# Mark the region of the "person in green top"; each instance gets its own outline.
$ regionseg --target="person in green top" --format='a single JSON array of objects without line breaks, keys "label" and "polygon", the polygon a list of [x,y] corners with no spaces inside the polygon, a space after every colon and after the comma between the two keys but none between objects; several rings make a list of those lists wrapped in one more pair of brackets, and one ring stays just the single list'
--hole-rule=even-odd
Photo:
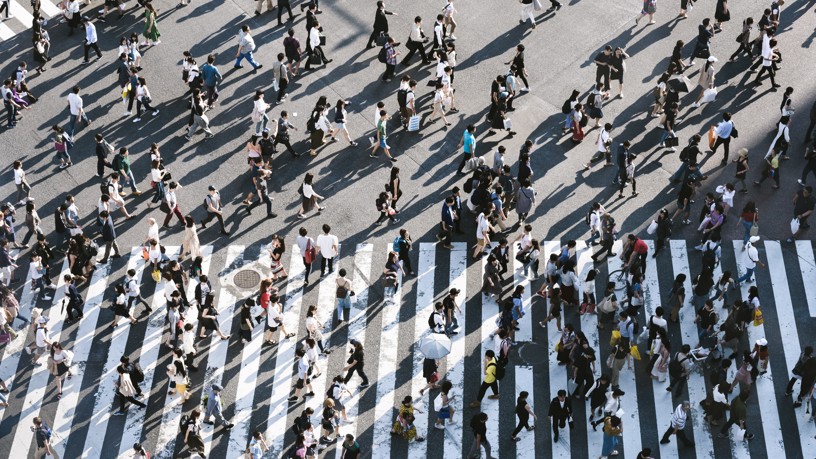
[{"label": "person in green top", "polygon": [[122,177],[127,180],[132,190],[132,195],[137,196],[142,193],[136,188],[136,182],[130,167],[130,159],[127,147],[122,147],[112,161],[113,167],[120,175]]},{"label": "person in green top", "polygon": [[342,444],[342,450],[341,459],[358,459],[361,454],[361,449],[359,444],[354,438],[353,434],[347,434],[343,443]]},{"label": "person in green top", "polygon": [[159,39],[160,35],[157,25],[157,11],[150,2],[145,2],[145,24],[143,32],[143,36],[146,38],[146,42],[142,42],[141,46],[150,46],[157,45],[161,43]]},{"label": "person in green top", "polygon": [[377,124],[377,137],[376,142],[373,143],[370,154],[370,158],[376,158],[378,149],[383,148],[386,156],[393,162],[398,161],[390,153],[390,148],[387,144],[387,122],[389,118],[386,110],[382,110],[379,112],[380,118]]},{"label": "person in green top", "polygon": [[479,388],[478,399],[468,405],[472,408],[479,407],[484,396],[488,388],[492,389],[493,394],[487,397],[494,400],[500,399],[497,374],[497,364],[498,366],[494,350],[487,350],[483,359],[484,369],[484,380]]},{"label": "person in green top", "polygon": [[748,440],[754,438],[754,434],[748,432],[746,424],[747,411],[746,402],[750,395],[750,392],[743,390],[731,403],[730,416],[727,422],[723,427],[718,435],[719,438],[725,438],[728,436],[728,432],[732,425],[736,424],[741,429],[745,431],[744,438]]}]

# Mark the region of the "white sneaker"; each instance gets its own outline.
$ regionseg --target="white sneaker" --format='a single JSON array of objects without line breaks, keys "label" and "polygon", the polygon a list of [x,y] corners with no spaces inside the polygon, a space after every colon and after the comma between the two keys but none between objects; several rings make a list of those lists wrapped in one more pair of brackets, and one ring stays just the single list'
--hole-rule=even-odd
[{"label": "white sneaker", "polygon": [[137,123],[141,121],[141,118],[136,118],[131,122],[136,123]]},{"label": "white sneaker", "polygon": [[450,40],[455,40],[453,41],[457,40],[457,36],[456,38],[455,35],[452,34],[449,36]]},{"label": "white sneaker", "polygon": [[43,296],[43,300],[45,301],[49,301],[52,300],[53,297],[51,296],[45,295],[47,296]]},{"label": "white sneaker", "polygon": [[524,88],[523,88],[519,91],[524,92],[529,92],[531,89],[528,87]]},{"label": "white sneaker", "polygon": [[131,112],[129,111],[125,111],[122,116],[124,117],[128,117],[131,116]]},{"label": "white sneaker", "polygon": [[434,427],[437,429],[441,430],[445,430],[445,426],[440,424],[436,424],[435,422]]},{"label": "white sneaker", "polygon": [[156,111],[155,109],[152,113],[153,116],[157,115],[159,112],[158,108]]},{"label": "white sneaker", "polygon": [[696,103],[694,103],[690,106],[693,108],[697,108],[701,105],[700,104],[695,102]]}]

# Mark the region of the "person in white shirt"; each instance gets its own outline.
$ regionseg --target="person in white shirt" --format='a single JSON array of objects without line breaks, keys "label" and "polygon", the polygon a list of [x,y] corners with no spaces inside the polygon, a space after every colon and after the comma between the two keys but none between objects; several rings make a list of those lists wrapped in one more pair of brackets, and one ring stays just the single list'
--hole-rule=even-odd
[{"label": "person in white shirt", "polygon": [[610,133],[613,128],[612,123],[605,123],[598,135],[596,142],[597,146],[597,153],[591,158],[589,162],[584,164],[584,171],[589,170],[594,162],[605,159],[605,163],[604,166],[612,166],[611,157],[611,152],[610,148],[613,142]]},{"label": "person in white shirt", "polygon": [[165,194],[165,202],[167,203],[168,209],[163,225],[165,228],[169,228],[169,224],[174,213],[178,217],[181,225],[184,225],[184,217],[179,207],[178,200],[176,193],[176,190],[182,188],[177,182],[170,182],[167,192]]},{"label": "person in white shirt", "polygon": [[790,121],[790,116],[782,116],[777,126],[777,131],[775,136],[771,143],[765,158],[766,160],[771,157],[773,151],[778,150],[782,158],[789,159],[787,152],[790,141],[789,125]]},{"label": "person in white shirt", "polygon": [[[297,215],[299,219],[305,218],[305,213],[311,211],[314,206],[317,205],[318,200],[323,200],[324,197],[316,193],[313,188],[313,181],[314,177],[312,173],[307,173],[301,186],[302,201],[301,206]],[[325,207],[318,205],[318,213],[320,213]]]},{"label": "person in white shirt", "polygon": [[305,267],[304,282],[304,287],[309,285],[308,277],[311,271],[311,266],[312,262],[307,262],[307,259],[305,255],[307,251],[315,247],[315,243],[313,239],[307,235],[309,231],[302,227],[299,230],[299,234],[296,239],[296,243],[299,249]]},{"label": "person in white shirt", "polygon": [[152,239],[157,241],[157,243],[160,243],[159,234],[159,228],[157,223],[155,219],[150,216],[147,221],[148,225],[148,229],[147,236],[144,242],[144,245],[148,244],[148,242]]},{"label": "person in white shirt", "polygon": [[306,388],[307,392],[304,396],[304,398],[315,395],[312,388],[309,373],[310,363],[303,348],[296,349],[298,379],[295,386],[296,390],[293,396],[289,397],[289,401],[296,401],[300,396],[302,390]]},{"label": "person in white shirt", "polygon": [[87,126],[91,124],[91,122],[85,113],[84,108],[83,101],[79,94],[81,88],[77,85],[72,88],[72,92],[66,97],[69,105],[70,115],[68,127],[66,131],[67,136],[68,135],[74,140],[75,125],[78,118]]},{"label": "person in white shirt", "polygon": [[443,7],[442,13],[444,17],[444,24],[447,26],[448,38],[455,41],[457,39],[454,34],[457,24],[453,16],[458,12],[453,5],[454,0],[447,0],[447,3],[445,7]]},{"label": "person in white shirt", "polygon": [[669,437],[673,434],[677,435],[678,439],[682,441],[687,446],[692,446],[694,443],[686,437],[684,430],[688,414],[690,411],[690,401],[684,401],[683,403],[677,406],[672,416],[671,423],[660,442],[662,444],[666,444],[670,443]]},{"label": "person in white shirt", "polygon": [[424,43],[428,40],[421,28],[422,17],[417,16],[411,30],[408,41],[406,45],[409,51],[401,62],[406,67],[410,65],[410,61],[414,54],[418,52],[419,53],[423,63],[427,65],[430,61],[424,49]]},{"label": "person in white shirt", "polygon": [[772,84],[772,88],[777,88],[781,86],[775,82],[775,75],[776,71],[774,67],[774,62],[779,60],[778,54],[774,53],[778,41],[774,38],[769,38],[769,36],[766,32],[763,36],[762,52],[761,57],[762,66],[754,81],[754,85],[762,85],[761,80],[762,76],[766,71],[768,74]]},{"label": "person in white shirt", "polygon": [[757,264],[761,267],[765,266],[759,259],[758,250],[752,245],[760,240],[760,236],[752,236],[743,248],[744,254],[743,264],[746,269],[746,273],[737,279],[736,283],[738,287],[744,281],[753,282],[752,276]]},{"label": "person in white shirt", "polygon": [[15,160],[13,164],[14,182],[17,189],[17,196],[18,206],[22,206],[29,200],[31,187],[27,181],[25,172],[22,166],[22,162],[19,160]]},{"label": "person in white shirt", "polygon": [[145,78],[139,76],[136,95],[137,105],[137,115],[133,122],[136,123],[141,121],[142,107],[143,106],[148,110],[152,111],[152,115],[154,116],[158,114],[159,110],[154,108],[151,104],[152,100],[151,94],[146,84]]},{"label": "person in white shirt", "polygon": [[147,312],[152,312],[152,308],[150,306],[140,295],[140,288],[139,279],[136,277],[137,273],[135,269],[129,269],[126,274],[124,281],[125,289],[127,296],[127,309],[130,311],[135,301],[144,305]]},{"label": "person in white shirt", "polygon": [[93,48],[96,53],[98,58],[102,58],[102,54],[97,43],[98,39],[96,29],[88,16],[83,16],[83,22],[85,27],[86,37],[84,44],[84,59],[83,64],[89,64],[89,50]]},{"label": "person in white shirt", "polygon": [[251,34],[250,27],[247,25],[243,25],[238,37],[238,48],[236,52],[236,60],[234,66],[235,69],[244,68],[240,64],[243,59],[246,59],[255,70],[262,68],[262,65],[256,62],[253,57],[253,52],[255,51],[256,47],[254,40]]},{"label": "person in white shirt", "polygon": [[78,0],[68,0],[63,3],[64,7],[62,13],[65,18],[67,23],[69,27],[69,35],[73,35],[75,29],[78,28],[81,21],[80,12],[80,5]]},{"label": "person in white shirt", "polygon": [[306,64],[304,68],[308,71],[312,63],[312,55],[318,55],[317,59],[325,65],[332,62],[332,59],[327,59],[321,45],[320,25],[318,21],[315,21],[312,27],[308,32],[307,49],[306,49],[308,56]]},{"label": "person in white shirt", "polygon": [[715,131],[717,138],[712,149],[711,154],[715,154],[717,149],[720,145],[724,145],[724,156],[721,164],[727,164],[730,142],[734,129],[734,124],[731,120],[732,115],[728,112],[724,112],[723,115],[723,121],[717,124]]},{"label": "person in white shirt", "polygon": [[331,228],[327,223],[322,226],[323,233],[317,237],[316,244],[320,252],[321,258],[321,278],[324,274],[325,276],[327,264],[329,272],[333,272],[333,260],[338,254],[339,241],[337,236],[330,234]]}]

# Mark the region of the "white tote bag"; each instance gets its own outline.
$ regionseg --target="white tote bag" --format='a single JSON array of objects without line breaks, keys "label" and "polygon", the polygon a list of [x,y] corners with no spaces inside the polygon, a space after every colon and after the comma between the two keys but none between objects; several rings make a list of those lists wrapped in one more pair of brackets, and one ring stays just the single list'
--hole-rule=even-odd
[{"label": "white tote bag", "polygon": [[798,232],[800,227],[800,222],[798,218],[793,218],[790,223],[790,225],[791,233],[794,234]]},{"label": "white tote bag", "polygon": [[543,7],[541,3],[540,0],[534,0],[533,2],[534,10],[536,11],[540,11],[544,8]]},{"label": "white tote bag", "polygon": [[701,100],[701,103],[709,103],[714,101],[718,92],[716,87],[712,87],[704,90],[703,97]]},{"label": "white tote bag", "polygon": [[650,235],[654,235],[656,232],[658,225],[656,221],[654,219],[650,224],[647,229],[647,233]]},{"label": "white tote bag", "polygon": [[408,131],[411,132],[415,132],[419,130],[420,124],[420,119],[419,115],[414,115],[410,117],[408,125]]}]

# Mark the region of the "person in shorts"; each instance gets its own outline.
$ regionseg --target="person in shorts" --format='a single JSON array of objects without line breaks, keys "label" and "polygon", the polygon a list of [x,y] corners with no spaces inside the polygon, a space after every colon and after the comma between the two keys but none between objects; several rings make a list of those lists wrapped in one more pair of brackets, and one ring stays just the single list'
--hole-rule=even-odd
[{"label": "person in shorts", "polygon": [[48,330],[47,328],[48,316],[42,316],[37,321],[38,325],[35,334],[35,339],[31,346],[25,348],[27,353],[33,354],[31,362],[34,365],[41,365],[38,361],[41,355],[45,354],[51,343],[48,339],[47,334]]}]

